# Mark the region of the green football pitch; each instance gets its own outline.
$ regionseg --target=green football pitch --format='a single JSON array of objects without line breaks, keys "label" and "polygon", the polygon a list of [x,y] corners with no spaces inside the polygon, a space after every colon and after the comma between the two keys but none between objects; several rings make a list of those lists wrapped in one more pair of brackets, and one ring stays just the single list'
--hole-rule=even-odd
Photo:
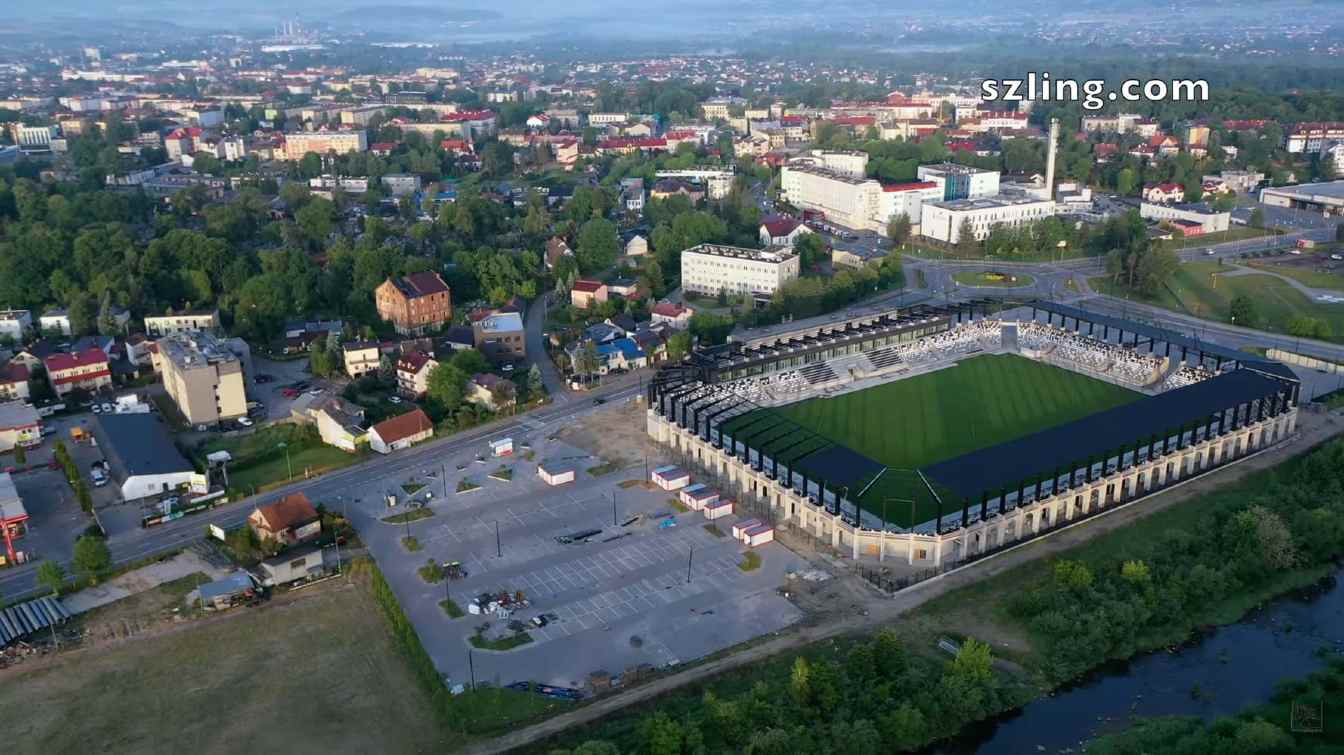
[{"label": "green football pitch", "polygon": [[[888,466],[890,470],[862,497],[862,507],[880,515],[884,499],[914,497],[917,521],[924,522],[936,515],[936,507],[926,491],[922,491],[912,470],[1094,414],[1141,398],[1140,394],[1115,385],[1014,355],[985,355],[966,360],[950,368],[834,397],[813,399],[772,409],[806,428]],[[888,511],[888,520],[900,526],[909,526],[909,504],[899,504]],[[749,420],[750,414],[731,422],[728,430]]]}]

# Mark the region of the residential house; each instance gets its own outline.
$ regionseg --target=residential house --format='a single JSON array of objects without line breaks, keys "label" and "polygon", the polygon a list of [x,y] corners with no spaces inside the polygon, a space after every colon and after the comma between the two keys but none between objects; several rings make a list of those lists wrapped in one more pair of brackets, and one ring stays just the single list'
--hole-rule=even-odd
[{"label": "residential house", "polygon": [[383,421],[374,425],[369,432],[370,447],[379,453],[387,454],[393,451],[408,448],[414,444],[432,437],[434,429],[432,421],[421,409],[417,408],[409,412]]},{"label": "residential house", "polygon": [[25,400],[30,399],[30,387],[29,383],[30,372],[27,366],[17,362],[11,362],[0,366],[0,401]]},{"label": "residential house", "polygon": [[356,341],[343,344],[343,353],[344,369],[347,375],[353,378],[358,378],[366,374],[377,371],[380,367],[381,359],[380,344],[375,341]]},{"label": "residential house", "polygon": [[396,278],[390,278],[375,290],[376,308],[381,319],[392,322],[397,332],[401,334],[420,334],[432,329],[438,329],[451,319],[452,311],[450,289],[436,272],[419,272]]},{"label": "residential house", "polygon": [[262,542],[272,542],[289,545],[316,538],[321,533],[321,520],[316,508],[304,493],[300,492],[285,496],[277,501],[255,509],[248,518],[248,525]]},{"label": "residential house", "polygon": [[621,191],[620,202],[625,211],[636,214],[643,211],[645,200],[644,182],[642,178],[627,178],[621,180]]},{"label": "residential house", "polygon": [[679,303],[667,302],[660,302],[654,305],[651,314],[652,323],[664,323],[678,330],[688,329],[690,320],[694,314],[694,309]]},{"label": "residential house", "polygon": [[438,362],[422,351],[404,351],[396,363],[396,371],[398,390],[404,395],[417,400],[427,394],[429,376],[434,368],[438,366]]},{"label": "residential house", "polygon": [[33,407],[21,401],[9,401],[0,404],[0,452],[10,451],[18,446],[29,447],[40,444],[42,435],[39,415]]},{"label": "residential house", "polygon": [[148,316],[144,318],[145,332],[152,337],[159,337],[173,333],[196,331],[216,331],[220,328],[219,310],[186,312],[156,316]]},{"label": "residential house", "polygon": [[606,368],[601,370],[604,374],[613,369],[628,370],[642,368],[648,365],[647,357],[636,341],[629,337],[624,337],[607,344],[598,345],[597,349],[599,364]]},{"label": "residential house", "polygon": [[562,257],[573,257],[575,252],[568,246],[564,239],[557,237],[553,237],[547,241],[545,256],[545,264],[547,269],[553,269]]},{"label": "residential house", "polygon": [[576,308],[584,309],[607,301],[609,293],[606,284],[600,281],[588,279],[577,279],[571,291],[571,305]]},{"label": "residential house", "polygon": [[1142,196],[1145,201],[1155,203],[1170,203],[1184,201],[1184,187],[1176,183],[1158,183],[1146,184],[1143,189]]},{"label": "residential house", "polygon": [[27,310],[0,310],[0,339],[8,338],[15,344],[22,343],[26,336],[33,328],[33,323],[31,312]]},{"label": "residential house", "polygon": [[783,246],[791,249],[797,239],[805,235],[813,232],[799,220],[788,216],[775,215],[766,217],[761,224],[759,231],[760,243],[764,246]]},{"label": "residential house", "polygon": [[662,323],[653,325],[643,324],[630,336],[644,353],[650,363],[660,363],[666,359],[667,340],[674,331],[669,325]]},{"label": "residential house", "polygon": [[49,381],[57,396],[63,397],[74,390],[94,391],[110,386],[112,382],[112,374],[108,356],[102,349],[92,348],[87,350],[73,353],[57,353],[45,358],[44,363]]},{"label": "residential house", "polygon": [[263,583],[268,586],[284,585],[301,580],[319,577],[325,573],[322,548],[315,546],[306,546],[270,559],[264,560],[259,564],[264,577]]},{"label": "residential house", "polygon": [[633,278],[618,277],[606,282],[609,297],[617,297],[630,301],[636,301],[644,298],[645,292],[639,281]]},{"label": "residential house", "polygon": [[644,236],[636,234],[625,244],[623,253],[626,258],[639,258],[648,254],[649,250],[647,241]]},{"label": "residential house", "polygon": [[73,333],[70,318],[66,310],[59,308],[52,308],[43,313],[39,318],[39,330],[45,335],[69,336]]},{"label": "residential house", "polygon": [[127,362],[138,367],[153,366],[153,353],[157,350],[156,343],[143,334],[135,333],[126,338],[124,342]]},{"label": "residential house", "polygon": [[668,178],[657,181],[650,192],[650,199],[664,199],[677,195],[686,196],[692,204],[697,204],[705,195],[704,190],[693,184],[677,179]]},{"label": "residential house", "polygon": [[513,382],[492,373],[478,373],[468,382],[466,400],[483,407],[493,412],[512,407],[516,401]]},{"label": "residential house", "polygon": [[349,452],[356,452],[361,445],[368,442],[368,432],[365,422],[365,414],[363,408],[336,397],[330,397],[310,411],[320,436],[324,443]]},{"label": "residential house", "polygon": [[471,326],[460,325],[450,327],[440,342],[442,348],[454,351],[476,348],[475,335]]},{"label": "residential house", "polygon": [[525,328],[521,314],[514,312],[495,312],[472,322],[475,346],[494,363],[518,361],[526,357],[526,335]]}]

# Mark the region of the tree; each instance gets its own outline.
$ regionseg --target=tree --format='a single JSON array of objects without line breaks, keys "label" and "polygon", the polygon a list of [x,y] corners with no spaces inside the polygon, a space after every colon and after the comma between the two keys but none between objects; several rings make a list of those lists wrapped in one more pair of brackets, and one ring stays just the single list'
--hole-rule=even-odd
[{"label": "tree", "polygon": [[452,411],[460,406],[465,396],[465,386],[469,376],[453,364],[439,364],[430,371],[427,386],[427,395],[445,410]]},{"label": "tree", "polygon": [[888,223],[887,228],[887,235],[893,244],[904,244],[909,238],[911,231],[911,219],[907,213],[901,212],[891,218]]},{"label": "tree", "polygon": [[691,338],[689,333],[685,331],[679,331],[673,335],[668,339],[666,347],[667,359],[672,362],[679,362],[689,353],[691,345]]},{"label": "tree", "polygon": [[1305,315],[1296,315],[1289,320],[1286,330],[1289,334],[1297,337],[1310,338],[1327,338],[1331,335],[1331,331],[1327,323],[1320,319]]},{"label": "tree", "polygon": [[1061,560],[1055,563],[1054,575],[1057,582],[1067,589],[1075,591],[1087,590],[1092,584],[1094,577],[1087,565],[1080,561]]},{"label": "tree", "polygon": [[1142,560],[1129,560],[1122,563],[1121,571],[1121,577],[1132,584],[1145,584],[1149,582],[1151,578],[1149,566]]},{"label": "tree", "polygon": [[16,466],[22,467],[27,465],[27,454],[26,447],[22,445],[16,445],[14,448],[14,459]]},{"label": "tree", "polygon": [[1265,216],[1262,208],[1257,207],[1250,212],[1249,225],[1254,228],[1258,228],[1263,229],[1265,226]]},{"label": "tree", "polygon": [[1133,168],[1125,167],[1117,174],[1116,183],[1116,189],[1118,194],[1125,196],[1132,194],[1137,185],[1137,176]]},{"label": "tree", "polygon": [[802,269],[811,270],[821,262],[825,253],[825,244],[817,234],[805,233],[800,236],[794,244],[794,250],[799,256]]},{"label": "tree", "polygon": [[328,377],[336,371],[336,356],[320,339],[312,341],[309,347],[310,370],[313,375],[320,377]]},{"label": "tree", "polygon": [[1232,323],[1246,327],[1254,328],[1258,322],[1258,314],[1254,300],[1243,294],[1239,294],[1232,299],[1229,306],[1229,312]]},{"label": "tree", "polygon": [[84,535],[77,540],[74,547],[73,564],[76,573],[87,578],[94,584],[106,574],[111,565],[111,555],[106,542],[103,538],[90,535]]},{"label": "tree", "polygon": [[615,225],[606,219],[595,218],[584,223],[580,228],[577,238],[576,256],[580,270],[586,274],[607,270],[615,262],[619,249],[619,240]]},{"label": "tree", "polygon": [[76,499],[82,510],[86,513],[92,513],[93,505],[90,492],[86,483],[81,476],[75,484],[75,489]]},{"label": "tree", "polygon": [[37,581],[49,590],[55,596],[59,595],[64,586],[66,575],[64,568],[58,562],[46,560],[39,565],[37,572]]},{"label": "tree", "polygon": [[590,376],[597,373],[600,368],[596,344],[589,338],[576,353],[574,368],[579,375]]},{"label": "tree", "polygon": [[958,229],[956,245],[957,250],[964,254],[970,254],[977,248],[977,241],[973,226],[969,218],[963,220]]},{"label": "tree", "polygon": [[533,400],[541,398],[545,393],[545,387],[542,373],[538,365],[535,362],[530,368],[528,374],[528,397]]}]

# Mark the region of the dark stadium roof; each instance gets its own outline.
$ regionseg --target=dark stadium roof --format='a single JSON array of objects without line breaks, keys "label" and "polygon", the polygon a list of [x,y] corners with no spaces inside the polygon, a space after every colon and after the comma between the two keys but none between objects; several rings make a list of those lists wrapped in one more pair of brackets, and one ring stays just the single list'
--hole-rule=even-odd
[{"label": "dark stadium roof", "polygon": [[860,484],[870,481],[885,468],[882,464],[844,446],[832,444],[794,462],[792,466],[812,480],[824,479],[832,490],[845,487],[854,487],[854,491],[846,491],[853,495],[858,495]]},{"label": "dark stadium roof", "polygon": [[1034,301],[1029,304],[1036,309],[1105,326],[1116,328],[1148,338],[1177,346],[1181,346],[1226,360],[1238,361],[1244,364],[1273,364],[1272,361],[1254,353],[1237,350],[1211,342],[1189,337],[1178,332],[1122,318],[1102,314],[1059,303],[1044,301]]},{"label": "dark stadium roof", "polygon": [[1268,395],[1286,387],[1283,382],[1253,369],[1242,369],[1229,372],[1137,402],[1101,412],[1079,420],[973,452],[923,468],[928,477],[965,499],[978,499],[985,491],[1050,476],[1061,466],[1105,453],[1150,436],[1172,430],[1181,425],[1205,418],[1220,410]]}]

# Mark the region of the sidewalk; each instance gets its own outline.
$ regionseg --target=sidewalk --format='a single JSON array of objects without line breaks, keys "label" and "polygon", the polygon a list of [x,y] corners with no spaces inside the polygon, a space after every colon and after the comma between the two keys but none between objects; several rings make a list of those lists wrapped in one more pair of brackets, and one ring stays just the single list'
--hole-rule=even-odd
[{"label": "sidewalk", "polygon": [[213,566],[192,551],[185,551],[171,559],[140,568],[114,578],[106,582],[63,597],[62,602],[72,614],[82,613],[152,589],[162,584],[200,572],[205,573],[216,579],[226,576],[228,571]]}]

